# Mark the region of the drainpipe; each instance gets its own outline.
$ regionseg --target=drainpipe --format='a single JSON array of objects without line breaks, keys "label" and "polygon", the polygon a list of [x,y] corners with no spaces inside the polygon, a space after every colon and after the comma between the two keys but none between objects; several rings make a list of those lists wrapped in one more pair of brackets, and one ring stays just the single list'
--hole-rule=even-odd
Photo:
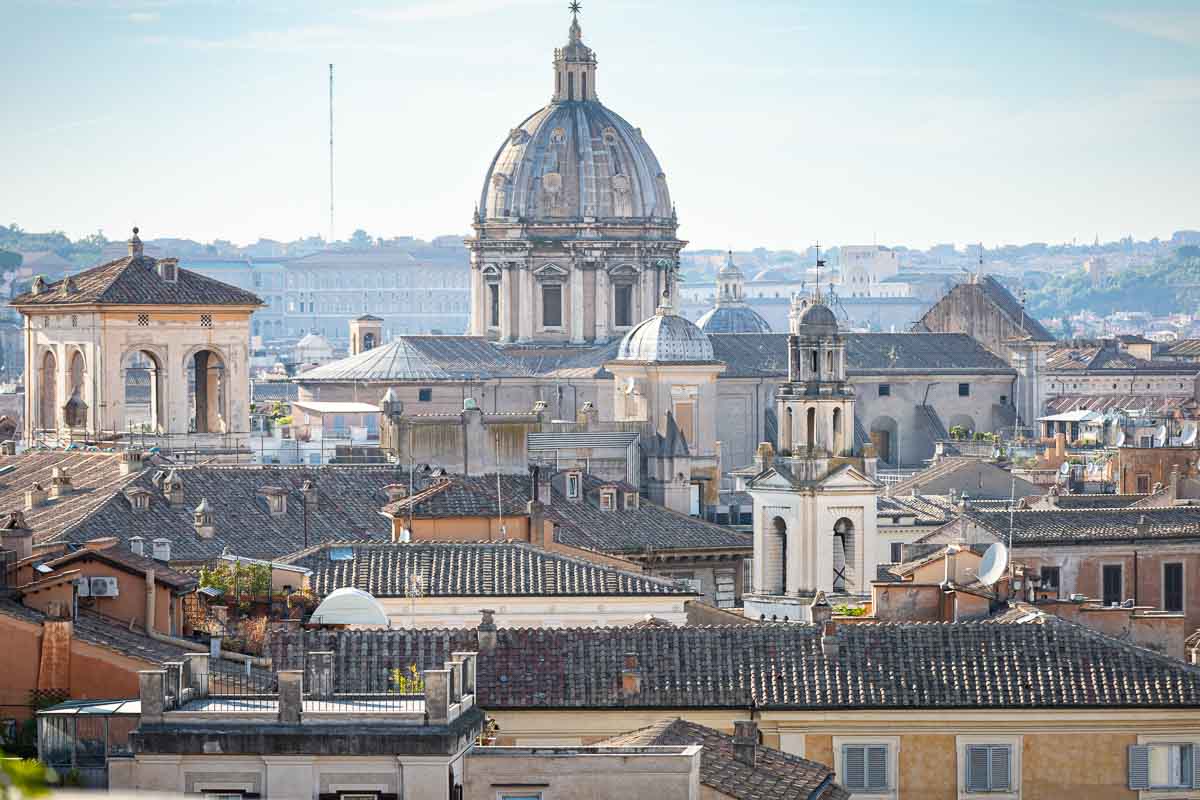
[{"label": "drainpipe", "polygon": [[[154,569],[147,569],[145,575],[146,597],[145,607],[146,617],[145,632],[147,636],[153,640],[171,644],[195,652],[210,652],[205,646],[183,639],[163,634],[157,631],[154,626],[156,606],[156,596],[155,573]],[[222,651],[222,657],[229,660],[266,668],[271,666],[271,659],[249,656],[244,654]]]}]

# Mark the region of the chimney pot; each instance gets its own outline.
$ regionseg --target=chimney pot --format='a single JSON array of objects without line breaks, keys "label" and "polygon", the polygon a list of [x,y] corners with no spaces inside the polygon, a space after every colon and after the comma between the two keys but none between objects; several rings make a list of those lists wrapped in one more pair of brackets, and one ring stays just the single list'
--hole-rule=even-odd
[{"label": "chimney pot", "polygon": [[141,556],[145,556],[145,541],[144,537],[138,536],[134,536],[129,539],[130,550],[135,554]]},{"label": "chimney pot", "polygon": [[138,473],[143,469],[143,454],[141,451],[129,450],[121,452],[119,464],[119,474],[122,476]]},{"label": "chimney pot", "polygon": [[809,607],[810,616],[811,620],[814,625],[823,626],[832,619],[833,610],[829,604],[825,595],[822,591],[818,591]]},{"label": "chimney pot", "polygon": [[489,655],[494,652],[497,642],[497,628],[494,622],[494,610],[490,609],[481,609],[481,621],[477,629],[477,637],[480,652]]},{"label": "chimney pot", "polygon": [[822,651],[826,658],[837,658],[839,651],[839,644],[837,636],[837,624],[831,619],[824,622],[821,640],[821,645]]},{"label": "chimney pot", "polygon": [[642,686],[642,675],[639,665],[639,655],[635,652],[628,652],[624,654],[621,675],[622,696],[630,697],[641,692]]}]

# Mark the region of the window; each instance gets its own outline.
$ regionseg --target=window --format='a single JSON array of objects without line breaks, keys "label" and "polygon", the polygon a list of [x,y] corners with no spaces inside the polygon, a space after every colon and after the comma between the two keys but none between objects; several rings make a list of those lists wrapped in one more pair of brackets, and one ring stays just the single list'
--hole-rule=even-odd
[{"label": "window", "polygon": [[614,322],[617,327],[627,327],[632,325],[632,286],[624,285],[622,286],[616,286],[614,290]]},{"label": "window", "polygon": [[578,473],[569,473],[566,480],[567,494],[568,498],[578,498],[579,494],[580,478]]},{"label": "window", "polygon": [[1102,596],[1104,605],[1110,606],[1115,604],[1119,605],[1122,600],[1122,564],[1110,565],[1102,565]]},{"label": "window", "polygon": [[1001,395],[1000,397],[999,404],[1003,406],[1008,404],[1008,399],[1007,395]]},{"label": "window", "polygon": [[1183,563],[1167,563],[1163,565],[1163,609],[1170,612],[1182,612],[1184,608],[1184,590]]},{"label": "window", "polygon": [[1197,775],[1195,745],[1186,743],[1155,743],[1130,746],[1128,768],[1129,788],[1145,790],[1191,788],[1200,785]]},{"label": "window", "polygon": [[206,328],[213,328],[213,323],[211,314],[202,314],[200,318],[200,323],[201,327]]},{"label": "window", "polygon": [[562,327],[562,287],[558,284],[547,284],[542,286],[543,316],[543,327]]},{"label": "window", "polygon": [[543,795],[539,792],[534,793],[524,792],[517,794],[513,794],[502,792],[499,795],[499,800],[542,800]]},{"label": "window", "polygon": [[137,325],[140,327],[149,327],[149,314],[143,313],[137,315]]},{"label": "window", "polygon": [[1143,473],[1136,476],[1136,493],[1141,494],[1150,494],[1150,475],[1147,473]]},{"label": "window", "polygon": [[886,792],[890,789],[889,771],[888,744],[843,744],[842,749],[842,766],[836,771],[843,777],[842,784],[852,792]]},{"label": "window", "polygon": [[602,510],[609,511],[614,510],[615,506],[615,492],[608,490],[602,490],[600,494],[600,501],[599,505]]},{"label": "window", "polygon": [[970,397],[970,383],[958,383],[958,396],[963,397]]},{"label": "window", "polygon": [[965,763],[966,776],[965,780],[967,792],[987,792],[1008,791],[1011,787],[1011,773],[1012,749],[1010,745],[977,744],[966,746]]},{"label": "window", "polygon": [[432,402],[432,388],[420,388],[418,391],[418,402]]},{"label": "window", "polygon": [[332,547],[329,551],[329,561],[348,561],[354,559],[354,547]]},{"label": "window", "polygon": [[892,563],[902,563],[903,559],[903,542],[890,542],[890,559]]},{"label": "window", "polygon": [[1053,591],[1055,596],[1059,596],[1060,588],[1060,568],[1056,566],[1043,566],[1040,571],[1041,581],[1041,589],[1044,591]]},{"label": "window", "polygon": [[500,319],[500,289],[499,284],[488,284],[489,311],[487,323],[489,327],[499,327]]},{"label": "window", "polygon": [[890,384],[878,384],[878,396],[883,397],[890,396]]}]

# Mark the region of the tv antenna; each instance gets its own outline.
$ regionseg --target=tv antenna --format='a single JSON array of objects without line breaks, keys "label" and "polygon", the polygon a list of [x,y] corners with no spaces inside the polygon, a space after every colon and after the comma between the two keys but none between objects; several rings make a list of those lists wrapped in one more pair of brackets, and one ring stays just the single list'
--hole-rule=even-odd
[{"label": "tv antenna", "polygon": [[329,197],[330,203],[329,212],[330,216],[329,223],[329,245],[333,245],[334,237],[334,150],[333,127],[334,120],[333,109],[333,97],[334,65],[330,62],[329,67]]}]

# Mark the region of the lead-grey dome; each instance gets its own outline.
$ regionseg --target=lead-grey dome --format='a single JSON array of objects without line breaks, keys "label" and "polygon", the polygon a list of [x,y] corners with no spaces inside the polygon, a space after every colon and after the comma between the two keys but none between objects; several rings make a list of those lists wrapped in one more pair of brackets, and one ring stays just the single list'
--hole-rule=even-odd
[{"label": "lead-grey dome", "polygon": [[710,363],[716,361],[711,341],[694,323],[664,307],[660,307],[654,316],[640,323],[628,332],[620,343],[615,360],[625,361],[671,363]]},{"label": "lead-grey dome", "polygon": [[830,308],[821,301],[817,300],[809,302],[800,312],[797,320],[798,324],[798,333],[819,334],[832,332],[836,333],[838,329],[838,323],[836,317]]},{"label": "lead-grey dome", "polygon": [[711,309],[699,318],[696,323],[700,330],[706,333],[771,333],[772,329],[767,321],[754,310],[744,303],[733,305],[720,305]]},{"label": "lead-grey dome", "polygon": [[552,102],[512,129],[500,147],[486,175],[477,216],[481,220],[567,221],[585,218],[608,219],[668,220],[674,215],[662,167],[639,130],[598,101],[595,91],[595,58],[592,50],[583,44],[577,20],[572,23],[568,44],[555,52],[556,85]]}]

